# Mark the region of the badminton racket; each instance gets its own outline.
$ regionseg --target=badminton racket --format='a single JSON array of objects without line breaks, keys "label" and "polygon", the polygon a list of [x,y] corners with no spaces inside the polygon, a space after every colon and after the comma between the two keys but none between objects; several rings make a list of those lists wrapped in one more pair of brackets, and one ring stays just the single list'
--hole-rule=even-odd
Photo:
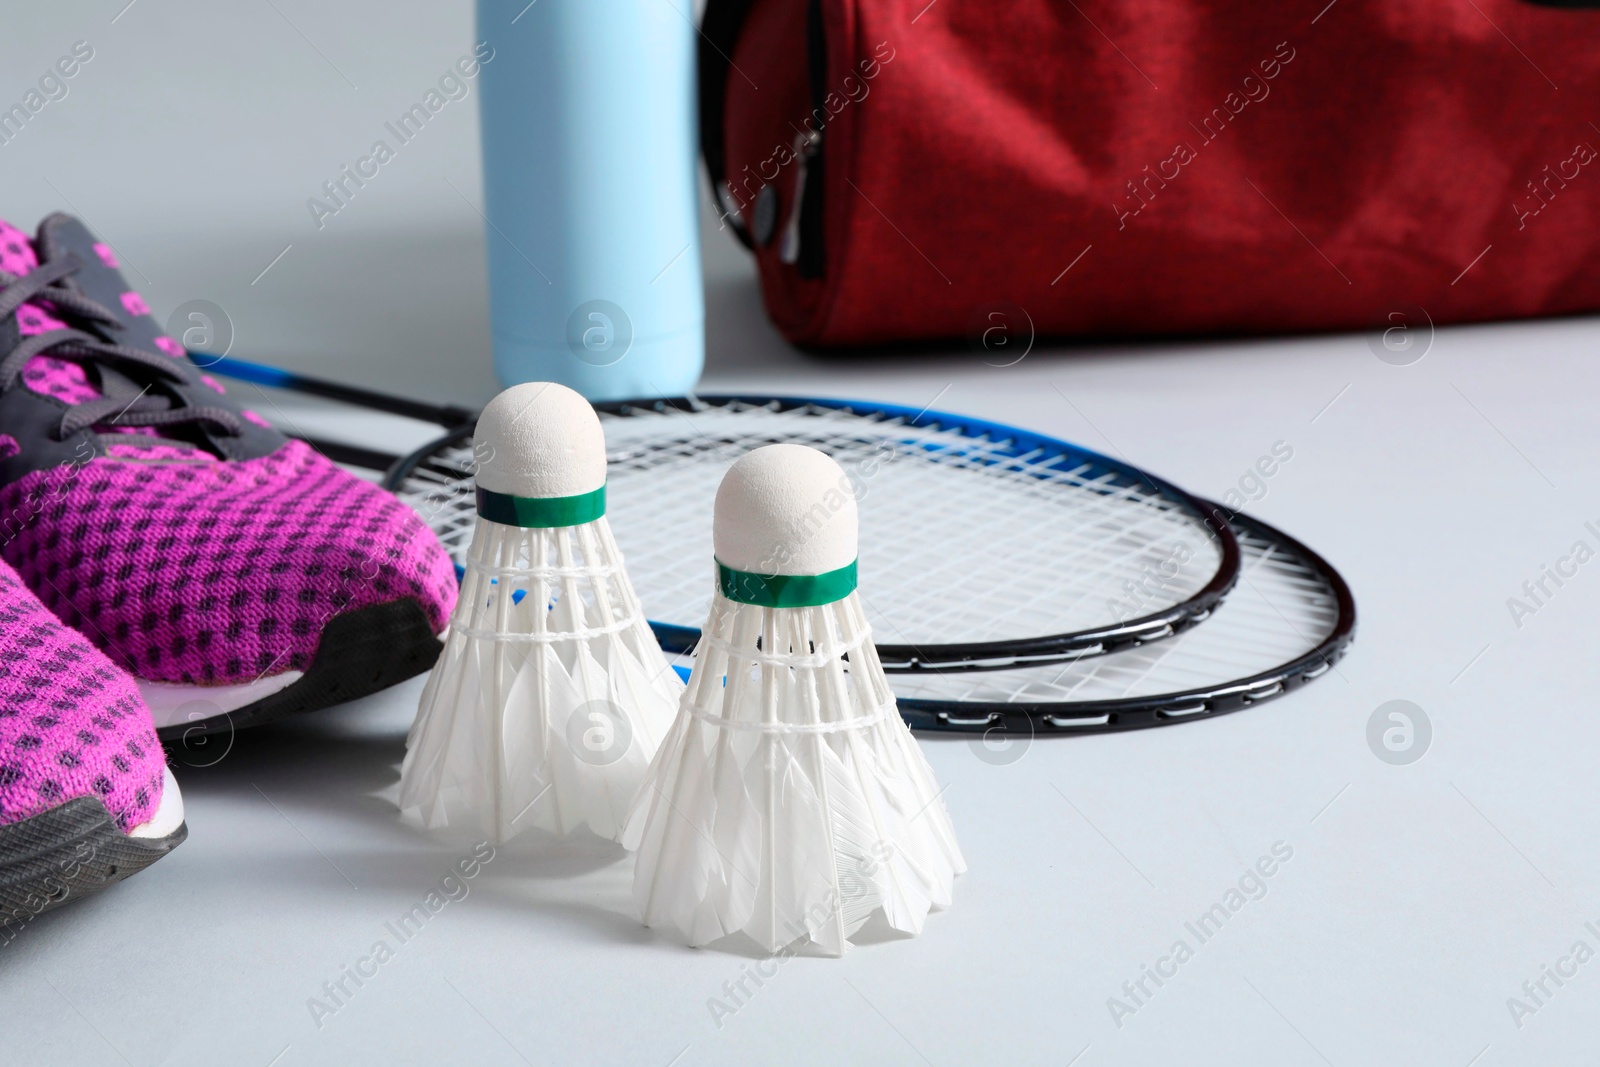
[{"label": "badminton racket", "polygon": [[[1356,618],[1352,593],[1336,570],[1307,546],[1258,519],[1234,514],[1230,523],[1242,557],[1236,586],[1203,620],[1167,640],[1131,642],[1096,656],[1026,666],[1020,656],[1006,667],[977,671],[949,667],[929,652],[955,614],[981,603],[986,611],[1004,612],[1008,606],[982,600],[981,585],[1015,567],[1028,577],[1027,594],[1008,584],[1008,595],[1031,595],[1054,575],[1049,514],[1027,511],[1016,541],[930,519],[917,477],[938,478],[937,492],[957,501],[980,493],[946,471],[914,476],[901,469],[898,482],[865,484],[860,493],[862,598],[878,649],[902,657],[889,677],[902,714],[914,729],[985,734],[989,738],[1120,731],[1202,719],[1262,704],[1331,671],[1353,642]],[[712,586],[710,537],[705,518],[722,464],[702,486],[681,467],[698,469],[707,452],[736,451],[777,440],[817,443],[846,466],[883,433],[939,455],[951,448],[967,462],[978,438],[1005,443],[1005,463],[1049,449],[1037,436],[997,426],[980,435],[968,420],[953,444],[943,414],[911,427],[880,407],[871,409],[891,426],[856,426],[857,409],[825,401],[722,400],[685,412],[654,404],[616,420],[606,418],[613,522],[643,603],[656,618],[703,620]],[[425,511],[434,499],[453,500],[472,460],[467,427],[450,447],[427,446],[390,470],[390,482]],[[694,421],[694,440],[666,435],[655,420]],[[685,624],[675,626],[674,652],[690,649],[700,632]],[[941,552],[954,554],[940,568],[930,558]],[[473,520],[470,512],[459,519],[464,537]],[[1013,502],[998,499],[993,506],[1008,514]],[[945,603],[938,590],[959,590]],[[965,619],[968,625],[1005,625]],[[674,448],[696,455],[688,462]]]},{"label": "badminton racket", "polygon": [[[1040,434],[966,417],[867,402],[742,396],[597,405],[608,440],[608,511],[658,640],[670,652],[687,652],[698,639],[710,596],[710,515],[716,484],[733,459],[760,445],[786,441],[816,446],[840,462],[860,503],[862,573],[875,575],[867,608],[885,670],[967,673],[1100,656],[1169,638],[1208,618],[1235,585],[1241,560],[1237,539],[1217,508],[1127,463]],[[211,371],[434,422],[450,432],[389,465],[383,484],[419,511],[459,561],[476,522],[470,413],[339,385],[228,358],[197,356]],[[373,468],[389,457],[349,447],[327,450],[331,458]]]}]

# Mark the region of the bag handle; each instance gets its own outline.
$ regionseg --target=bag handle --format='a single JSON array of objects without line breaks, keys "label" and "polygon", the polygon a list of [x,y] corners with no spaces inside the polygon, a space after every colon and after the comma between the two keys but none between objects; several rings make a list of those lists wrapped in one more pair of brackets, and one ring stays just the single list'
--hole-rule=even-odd
[{"label": "bag handle", "polygon": [[701,150],[706,163],[714,201],[724,213],[738,239],[748,248],[754,250],[754,245],[740,217],[729,208],[726,189],[725,114],[728,81],[732,66],[731,56],[745,21],[756,0],[708,0],[700,29],[698,49],[698,77]]}]

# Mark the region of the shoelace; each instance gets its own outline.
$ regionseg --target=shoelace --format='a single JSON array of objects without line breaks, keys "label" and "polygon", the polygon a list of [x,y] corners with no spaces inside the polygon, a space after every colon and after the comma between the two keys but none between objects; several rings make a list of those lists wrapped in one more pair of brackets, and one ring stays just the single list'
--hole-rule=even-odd
[{"label": "shoelace", "polygon": [[[103,340],[84,330],[69,326],[22,338],[0,361],[0,393],[16,387],[28,362],[38,354],[98,366],[102,397],[69,407],[55,432],[58,440],[102,423],[117,426],[170,426],[184,424],[207,424],[235,437],[244,431],[239,417],[225,408],[201,405],[191,406],[166,394],[151,394],[156,381],[143,387],[114,368],[133,364],[153,372],[157,379],[181,385],[194,384],[186,361]],[[71,252],[20,277],[0,270],[0,321],[30,301],[46,303],[60,319],[74,319],[106,332],[124,329],[116,314],[64,283],[81,268],[81,263]]]}]

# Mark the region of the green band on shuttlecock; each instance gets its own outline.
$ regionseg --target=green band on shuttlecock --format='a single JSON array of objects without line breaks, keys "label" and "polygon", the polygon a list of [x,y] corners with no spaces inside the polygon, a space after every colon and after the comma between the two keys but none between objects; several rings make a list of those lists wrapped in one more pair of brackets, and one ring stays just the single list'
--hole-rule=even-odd
[{"label": "green band on shuttlecock", "polygon": [[548,528],[574,526],[594,521],[605,514],[605,485],[591,492],[559,498],[531,498],[496,492],[479,486],[476,490],[477,514],[485,519],[505,525],[526,528]]},{"label": "green band on shuttlecock", "polygon": [[719,588],[725,598],[738,602],[771,608],[793,608],[825,605],[842,599],[857,589],[857,560],[835,570],[818,575],[764,575],[731,569],[719,560],[717,564]]}]

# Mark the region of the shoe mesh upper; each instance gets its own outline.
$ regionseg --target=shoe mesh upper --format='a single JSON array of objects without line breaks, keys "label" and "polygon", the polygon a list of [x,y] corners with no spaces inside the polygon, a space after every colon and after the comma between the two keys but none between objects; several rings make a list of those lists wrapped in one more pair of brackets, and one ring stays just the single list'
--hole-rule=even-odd
[{"label": "shoe mesh upper", "polygon": [[10,568],[0,564],[0,826],[18,822],[82,796],[99,797],[124,833],[154,817],[162,795],[164,754],[135,683],[83,637],[65,626],[29,591]]},{"label": "shoe mesh upper", "polygon": [[[0,553],[44,603],[124,668],[143,681],[197,685],[242,683],[311,666],[324,624],[343,612],[408,598],[417,600],[437,632],[445,626],[457,593],[453,567],[434,535],[411,509],[376,487],[342,470],[303,443],[267,437],[267,454],[232,460],[187,442],[165,439],[151,426],[101,426],[97,453],[34,469],[0,488]],[[20,383],[33,393],[70,406],[100,397],[98,373],[69,360],[37,355],[24,367]],[[23,277],[39,267],[34,243],[20,231],[0,221],[0,269]],[[25,337],[64,326],[47,302],[32,301],[16,310],[18,330]],[[121,290],[118,301],[130,317],[149,315],[139,294]],[[153,343],[170,357],[186,359],[178,343],[162,334]],[[8,441],[23,456],[43,443],[21,435]],[[92,252],[106,268],[116,268],[115,254],[97,242]],[[227,392],[213,377],[200,374],[202,392]],[[257,413],[239,410],[245,422],[267,425]]]},{"label": "shoe mesh upper", "polygon": [[0,552],[50,608],[140,679],[167,683],[230,684],[309,667],[325,624],[337,614],[399,599],[416,599],[438,633],[446,624],[457,591],[454,569],[432,533],[414,512],[390,494],[343,471],[301,441],[290,441],[272,455],[243,461],[125,459],[112,456],[41,470],[0,489]]}]

